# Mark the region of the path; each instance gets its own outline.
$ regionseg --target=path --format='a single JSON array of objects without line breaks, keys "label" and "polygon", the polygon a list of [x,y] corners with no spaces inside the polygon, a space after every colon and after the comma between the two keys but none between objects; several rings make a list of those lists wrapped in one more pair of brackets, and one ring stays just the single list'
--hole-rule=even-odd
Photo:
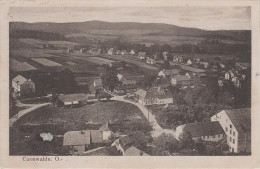
[{"label": "path", "polygon": [[20,102],[20,104],[18,101],[18,105],[20,106],[22,105],[27,106],[31,106],[28,109],[22,110],[18,112],[18,113],[9,119],[9,127],[13,127],[12,126],[14,123],[15,122],[20,118],[25,115],[41,107],[46,106],[51,104],[51,103],[35,104],[24,104]]},{"label": "path", "polygon": [[152,125],[153,131],[151,131],[152,138],[153,137],[157,137],[162,134],[164,133],[169,134],[171,134],[175,136],[175,131],[173,130],[165,129],[161,128],[161,127],[157,122],[155,118],[152,113],[149,113],[148,109],[146,107],[139,103],[124,99],[124,98],[126,95],[122,96],[115,96],[110,99],[110,100],[114,100],[119,101],[130,103],[135,105],[139,108],[150,123]]}]

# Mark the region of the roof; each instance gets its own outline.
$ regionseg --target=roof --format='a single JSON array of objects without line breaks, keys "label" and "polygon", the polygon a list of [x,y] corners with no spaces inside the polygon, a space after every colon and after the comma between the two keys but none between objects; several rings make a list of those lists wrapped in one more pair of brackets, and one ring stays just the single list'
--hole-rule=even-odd
[{"label": "roof", "polygon": [[112,156],[119,155],[119,153],[116,148],[116,146],[112,146],[108,147],[100,147],[84,152],[79,155],[81,156]]},{"label": "roof", "polygon": [[82,130],[84,131],[68,131],[68,132],[64,134],[63,143],[64,146],[77,145],[89,145],[90,143],[90,131],[86,130]]},{"label": "roof", "polygon": [[137,132],[130,134],[126,136],[122,137],[119,138],[119,142],[124,150],[125,150],[134,145],[136,147],[140,147],[145,144],[146,146],[146,139],[145,135],[141,132]]},{"label": "roof", "polygon": [[21,85],[27,81],[27,79],[20,75],[19,75],[15,77],[12,81],[16,83],[18,82],[18,85]]},{"label": "roof", "polygon": [[179,70],[175,69],[163,69],[162,72],[163,72],[165,76],[175,75],[179,73]]},{"label": "roof", "polygon": [[77,145],[89,145],[91,143],[103,143],[103,136],[102,131],[96,130],[82,130],[80,131],[68,131],[68,132],[64,134],[63,143],[64,146]]},{"label": "roof", "polygon": [[137,83],[136,80],[130,80],[125,77],[124,76],[121,80],[122,84],[125,85],[135,85]]},{"label": "roof", "polygon": [[167,78],[157,78],[154,82],[154,84],[155,86],[168,87],[171,85],[170,80]]},{"label": "roof", "polygon": [[146,97],[147,91],[143,90],[144,89],[140,89],[136,91],[135,94],[144,98]]},{"label": "roof", "polygon": [[103,132],[99,130],[91,130],[90,135],[91,133],[91,142],[94,143],[103,143]]},{"label": "roof", "polygon": [[176,76],[171,78],[174,79],[177,81],[186,81],[190,80],[190,77],[185,75],[186,76]]},{"label": "roof", "polygon": [[188,71],[194,72],[197,73],[202,73],[207,72],[205,70],[196,68],[190,66],[184,65],[180,65],[181,69]]},{"label": "roof", "polygon": [[105,124],[98,129],[101,131],[111,131],[110,127],[109,129],[109,124],[107,123]]},{"label": "roof", "polygon": [[76,94],[71,94],[61,95],[59,96],[59,100],[63,102],[67,102],[80,101],[86,100],[88,99],[88,95],[83,93],[80,93]]},{"label": "roof", "polygon": [[150,156],[144,152],[133,146],[131,146],[131,147],[125,150],[124,156]]},{"label": "roof", "polygon": [[142,56],[144,57],[146,54],[146,52],[139,52],[138,55],[139,57]]},{"label": "roof", "polygon": [[215,122],[208,122],[192,123],[184,124],[183,131],[189,132],[191,134],[192,138],[196,137],[207,136],[211,136],[224,133],[224,131],[219,122],[217,121],[213,121]]},{"label": "roof", "polygon": [[238,132],[245,132],[249,130],[251,130],[251,109],[249,108],[245,108],[243,109],[236,109],[228,110],[224,110],[231,121]]}]

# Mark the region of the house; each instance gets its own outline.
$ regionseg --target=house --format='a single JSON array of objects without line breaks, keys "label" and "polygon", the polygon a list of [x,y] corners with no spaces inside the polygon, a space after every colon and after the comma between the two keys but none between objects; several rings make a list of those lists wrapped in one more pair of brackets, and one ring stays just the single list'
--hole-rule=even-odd
[{"label": "house", "polygon": [[147,91],[142,89],[140,89],[135,92],[135,98],[139,103],[143,105],[164,104],[169,104],[173,103],[173,97],[171,93],[167,91],[160,90],[160,91],[151,90],[151,89]]},{"label": "house", "polygon": [[170,87],[171,85],[170,80],[167,78],[159,78],[155,79],[155,80],[152,85],[154,87],[159,87],[163,89],[166,89]]},{"label": "house", "polygon": [[139,52],[138,54],[138,58],[144,60],[146,57],[146,52]]},{"label": "house", "polygon": [[152,58],[156,60],[160,58],[159,57],[157,53],[154,53],[152,56]]},{"label": "house", "polygon": [[110,126],[110,124],[108,123],[106,123],[98,129],[101,131],[102,131],[103,136],[103,140],[108,140],[115,134],[111,131]]},{"label": "house", "polygon": [[196,57],[195,56],[194,61],[196,63],[198,63],[202,60],[200,58]]},{"label": "house", "polygon": [[[124,156],[127,151],[127,154],[125,155],[132,155],[134,151],[134,153],[137,153],[138,151],[136,149],[142,150],[146,148],[147,142],[147,140],[145,136],[142,132],[137,132],[130,134],[126,136],[120,137],[113,142],[111,146],[116,146],[117,150]],[[133,145],[136,148],[135,150],[132,149]],[[140,156],[141,154],[141,152],[139,150]],[[129,150],[127,149],[132,148]]]},{"label": "house", "polygon": [[114,54],[114,50],[115,49],[111,48],[108,50],[108,55],[113,55]]},{"label": "house", "polygon": [[227,80],[231,80],[234,76],[235,78],[235,72],[231,70],[229,70],[229,71],[225,73],[225,79]]},{"label": "house", "polygon": [[180,138],[182,133],[185,132],[189,133],[194,141],[198,141],[200,139],[203,141],[219,142],[225,138],[225,133],[223,129],[218,121],[214,121],[212,122],[208,122],[190,123],[181,125],[176,128],[176,138]]},{"label": "house", "polygon": [[183,62],[183,58],[180,56],[173,56],[173,62],[176,63],[182,63]]},{"label": "house", "polygon": [[73,52],[73,49],[71,48],[67,48],[67,53],[69,53]]},{"label": "house", "polygon": [[118,49],[116,52],[116,55],[120,55],[121,53],[120,49],[119,51]]},{"label": "house", "polygon": [[118,81],[122,82],[117,86],[115,87],[114,92],[118,94],[132,93],[133,92],[137,91],[137,81],[133,79],[127,79],[127,77],[123,77]]},{"label": "house", "polygon": [[99,89],[103,89],[102,80],[100,77],[94,77],[94,81],[93,84],[96,90],[97,89],[98,90]]},{"label": "house", "polygon": [[135,55],[135,51],[132,49],[130,52],[131,55]]},{"label": "house", "polygon": [[152,64],[150,65],[156,64],[156,60],[155,59],[151,59],[149,57],[146,61],[147,64]]},{"label": "house", "polygon": [[66,106],[69,105],[80,105],[84,103],[88,100],[88,95],[83,93],[79,93],[75,94],[71,94],[59,95],[58,99],[59,103],[62,103],[60,104]]},{"label": "house", "polygon": [[127,53],[127,51],[126,50],[122,50],[121,53],[121,55],[126,55]]},{"label": "house", "polygon": [[188,64],[186,65],[192,65],[194,63],[190,60],[192,59],[188,59],[186,63]]},{"label": "house", "polygon": [[224,80],[222,79],[218,79],[218,83],[219,87],[222,87],[224,84]]},{"label": "house", "polygon": [[251,109],[249,108],[242,108],[244,109],[239,109],[223,110],[215,115],[211,117],[211,121],[218,121],[222,127],[226,134],[227,142],[228,143],[230,152],[236,152],[234,153],[245,152],[251,152]]},{"label": "house", "polygon": [[241,88],[241,84],[242,76],[241,78],[237,77],[233,77],[231,80],[236,88]]},{"label": "house", "polygon": [[192,82],[190,77],[185,75],[186,76],[180,75],[182,76],[176,76],[172,77],[170,83],[171,81],[171,85],[175,86],[179,85],[183,86],[187,86],[191,85],[191,81]]},{"label": "house", "polygon": [[209,64],[208,62],[199,62],[205,69],[208,68]]},{"label": "house", "polygon": [[35,86],[34,82],[33,82],[29,79],[27,79],[24,77],[20,75],[16,76],[16,77],[12,79],[12,86],[14,90],[14,93],[18,96],[22,97],[26,96],[30,96],[34,94],[35,92]]},{"label": "house", "polygon": [[168,56],[168,52],[166,51],[162,53],[163,57],[163,60],[167,60],[168,58],[167,54]]},{"label": "house", "polygon": [[250,67],[250,63],[242,62],[236,62],[235,65],[236,68],[239,69],[243,69],[244,70],[249,68]]},{"label": "house", "polygon": [[164,69],[162,70],[158,73],[159,78],[160,77],[167,77],[174,76],[179,74],[179,70],[177,69]]},{"label": "house", "polygon": [[74,155],[78,155],[84,152],[92,146],[97,145],[101,145],[104,143],[102,131],[96,130],[82,130],[80,131],[69,131],[64,134],[63,141],[63,146],[67,146],[69,148],[70,154]]}]

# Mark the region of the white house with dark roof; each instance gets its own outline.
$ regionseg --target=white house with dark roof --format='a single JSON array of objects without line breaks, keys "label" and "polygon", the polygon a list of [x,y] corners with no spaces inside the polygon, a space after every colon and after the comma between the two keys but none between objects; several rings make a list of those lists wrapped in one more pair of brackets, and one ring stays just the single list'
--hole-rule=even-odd
[{"label": "white house with dark roof", "polygon": [[143,105],[164,104],[172,104],[173,102],[173,97],[171,93],[172,92],[164,91],[160,91],[160,92],[153,90],[148,90],[148,91],[141,89],[140,89],[135,92],[135,97],[138,102]]},{"label": "white house with dark roof", "polygon": [[29,80],[20,75],[16,76],[13,80],[12,78],[12,86],[14,90],[15,93],[19,96],[24,97],[22,96],[27,96],[31,95],[35,93],[35,86],[34,82],[32,82],[29,78]]},{"label": "white house with dark roof", "polygon": [[179,138],[183,132],[186,132],[190,134],[193,140],[197,140],[200,139],[204,141],[218,142],[224,139],[225,137],[225,133],[220,124],[218,121],[213,121],[215,122],[208,122],[190,123],[181,125],[176,128],[176,137]]},{"label": "white house with dark roof", "polygon": [[130,52],[131,55],[134,55],[135,53],[136,52],[132,49]]},{"label": "white house with dark roof", "polygon": [[238,153],[242,151],[243,152],[251,152],[251,108],[245,108],[241,109],[223,110],[222,111],[211,117],[211,121],[218,121],[222,127],[226,134],[227,140],[227,142],[229,146],[229,150],[232,152]]}]

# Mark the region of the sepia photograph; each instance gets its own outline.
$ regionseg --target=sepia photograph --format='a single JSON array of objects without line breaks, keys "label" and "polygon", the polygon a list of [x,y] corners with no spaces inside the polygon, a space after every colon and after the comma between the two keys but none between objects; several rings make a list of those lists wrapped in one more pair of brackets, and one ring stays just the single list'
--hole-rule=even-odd
[{"label": "sepia photograph", "polygon": [[[251,156],[251,39],[251,6],[213,7],[197,6],[183,7],[70,7],[66,8],[50,7],[10,7],[8,14],[13,18],[9,23],[9,156],[72,156]],[[31,160],[40,161],[39,157],[26,157],[25,160]]]}]

